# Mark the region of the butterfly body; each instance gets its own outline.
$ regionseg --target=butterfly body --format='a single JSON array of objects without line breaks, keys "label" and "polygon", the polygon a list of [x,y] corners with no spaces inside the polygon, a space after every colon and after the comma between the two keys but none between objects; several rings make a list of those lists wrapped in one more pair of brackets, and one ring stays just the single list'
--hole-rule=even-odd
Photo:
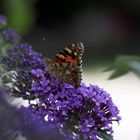
[{"label": "butterfly body", "polygon": [[82,79],[82,57],[84,49],[84,47],[82,43],[80,42],[78,43],[72,44],[67,47],[66,47],[60,52],[56,55],[55,59],[48,59],[47,61],[47,65],[50,72],[51,73],[58,78],[59,81],[62,82],[68,83],[76,87],[79,87]]}]

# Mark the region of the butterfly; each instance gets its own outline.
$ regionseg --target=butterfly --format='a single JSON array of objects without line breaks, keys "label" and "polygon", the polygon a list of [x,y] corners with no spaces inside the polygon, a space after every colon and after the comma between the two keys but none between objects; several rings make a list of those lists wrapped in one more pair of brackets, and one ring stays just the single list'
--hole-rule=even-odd
[{"label": "butterfly", "polygon": [[84,47],[83,43],[79,42],[77,43],[73,43],[64,48],[61,52],[57,53],[57,54],[54,59],[47,59],[47,64],[49,72],[53,75],[58,78],[59,82],[63,82],[68,83],[76,87],[80,87],[80,84],[82,80],[82,56],[84,51]]}]

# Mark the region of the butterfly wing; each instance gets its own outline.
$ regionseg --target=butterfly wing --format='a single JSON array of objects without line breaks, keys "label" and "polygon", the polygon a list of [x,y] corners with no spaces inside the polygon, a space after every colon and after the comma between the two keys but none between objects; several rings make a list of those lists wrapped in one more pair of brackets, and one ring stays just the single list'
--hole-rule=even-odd
[{"label": "butterfly wing", "polygon": [[59,81],[62,82],[68,83],[76,87],[79,87],[82,79],[82,57],[84,49],[84,47],[82,43],[81,42],[79,43],[71,44],[70,46],[66,47],[60,52],[57,54],[54,60],[48,59],[47,61],[47,65],[50,73],[51,73],[58,78]]}]

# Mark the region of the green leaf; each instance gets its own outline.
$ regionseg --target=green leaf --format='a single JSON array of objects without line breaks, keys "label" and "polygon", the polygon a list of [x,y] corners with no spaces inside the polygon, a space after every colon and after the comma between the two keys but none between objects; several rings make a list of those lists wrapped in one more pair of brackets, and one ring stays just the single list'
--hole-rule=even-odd
[{"label": "green leaf", "polygon": [[114,69],[114,66],[113,65],[109,67],[102,71],[105,72],[110,71]]},{"label": "green leaf", "polygon": [[112,74],[109,78],[109,79],[113,79],[117,77],[121,76],[125,74],[129,71],[126,61],[123,57],[118,57],[115,62],[114,65],[114,67],[112,69],[114,70]]},{"label": "green leaf", "polygon": [[116,58],[115,62],[112,67],[107,69],[106,71],[114,70],[113,71],[113,72],[109,78],[109,79],[113,79],[123,75],[129,72],[130,71],[132,71],[140,76],[140,57],[136,56],[128,55],[123,55],[125,56],[120,56]]},{"label": "green leaf", "polygon": [[139,76],[140,76],[140,62],[134,61],[130,62],[128,64],[131,70]]},{"label": "green leaf", "polygon": [[9,20],[8,22],[8,26],[14,29],[16,29],[14,30],[20,34],[24,34],[27,33],[27,32],[32,26],[35,20],[35,10],[34,8],[36,0],[26,0],[28,1],[22,0],[14,0],[14,3],[13,0],[4,0],[3,2],[3,6],[5,10],[6,8],[5,12]]},{"label": "green leaf", "polygon": [[113,140],[113,139],[112,135],[106,133],[108,132],[101,130],[99,132],[100,139],[101,138],[104,140]]}]

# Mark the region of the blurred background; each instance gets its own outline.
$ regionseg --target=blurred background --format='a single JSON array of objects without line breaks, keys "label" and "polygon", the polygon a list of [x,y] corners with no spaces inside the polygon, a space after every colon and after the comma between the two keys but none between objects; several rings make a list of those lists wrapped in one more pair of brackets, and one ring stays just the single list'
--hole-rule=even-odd
[{"label": "blurred background", "polygon": [[140,112],[139,108],[140,104],[140,80],[137,76],[132,73],[130,73],[120,78],[111,81],[107,80],[110,73],[103,73],[102,71],[111,65],[116,56],[126,54],[140,55],[140,0],[106,0],[108,1],[100,0],[71,0],[67,1],[59,0],[27,0],[29,1],[21,0],[0,0],[0,14],[6,15],[8,18],[8,26],[14,28],[22,37],[22,42],[28,42],[32,44],[34,49],[44,54],[44,56],[52,58],[63,48],[68,44],[79,41],[83,42],[85,46],[85,50],[83,58],[83,64],[84,74],[83,79],[87,84],[90,83],[96,84],[106,89],[111,95],[115,103],[119,108],[121,112],[122,120],[120,125],[114,125],[115,136],[115,140],[140,140]]}]

